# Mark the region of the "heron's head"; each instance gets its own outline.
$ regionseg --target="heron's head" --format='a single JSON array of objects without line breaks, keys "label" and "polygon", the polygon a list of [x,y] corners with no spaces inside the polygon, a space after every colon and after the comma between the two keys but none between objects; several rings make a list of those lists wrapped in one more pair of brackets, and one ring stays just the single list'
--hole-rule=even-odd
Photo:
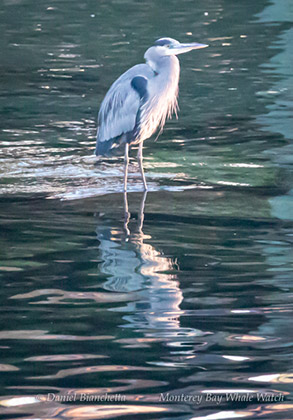
[{"label": "heron's head", "polygon": [[156,55],[158,57],[176,55],[188,52],[195,49],[199,49],[209,47],[205,44],[195,43],[181,43],[174,39],[165,37],[167,38],[161,38],[155,41],[154,45],[147,50],[145,54],[146,60],[150,56]]}]

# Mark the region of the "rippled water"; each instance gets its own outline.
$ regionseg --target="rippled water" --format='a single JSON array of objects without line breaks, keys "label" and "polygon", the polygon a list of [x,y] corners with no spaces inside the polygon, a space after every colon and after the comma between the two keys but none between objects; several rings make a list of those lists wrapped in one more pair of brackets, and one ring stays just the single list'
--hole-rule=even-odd
[{"label": "rippled water", "polygon": [[[244,418],[287,419],[292,418],[292,246],[293,238],[292,113],[293,109],[292,77],[293,13],[291,0],[233,2],[229,0],[166,2],[139,2],[132,0],[67,2],[63,0],[38,3],[31,0],[4,0],[0,10],[1,49],[0,138],[0,212],[1,222],[0,251],[1,305],[0,358],[1,384],[0,411],[4,419],[86,419],[129,418],[203,420]],[[145,49],[157,38],[165,35],[180,39],[208,43],[210,48],[181,56],[180,109],[179,120],[170,121],[158,141],[148,140],[145,145],[145,166],[150,193],[143,195],[135,161],[131,167],[129,195],[122,195],[122,159],[96,161],[94,154],[98,106],[108,87],[122,71],[142,60]],[[128,207],[129,217],[123,215]]]}]

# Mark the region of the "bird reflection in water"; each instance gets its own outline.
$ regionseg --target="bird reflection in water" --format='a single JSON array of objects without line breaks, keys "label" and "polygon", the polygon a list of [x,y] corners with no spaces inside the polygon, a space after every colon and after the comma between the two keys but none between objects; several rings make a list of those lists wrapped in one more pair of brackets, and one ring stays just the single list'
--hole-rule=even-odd
[{"label": "bird reflection in water", "polygon": [[145,242],[150,240],[152,236],[143,234],[144,210],[147,193],[146,191],[142,197],[138,214],[136,227],[129,231],[132,224],[131,215],[129,211],[127,193],[124,193],[124,208],[125,216],[123,229],[116,229],[112,226],[102,225],[97,227],[97,233],[99,241],[100,256],[103,261],[100,267],[101,272],[108,277],[103,286],[106,290],[123,293],[130,293],[135,292],[138,299],[127,303],[126,307],[113,309],[126,313],[124,319],[134,328],[152,329],[149,336],[176,336],[180,330],[180,304],[184,298],[175,274],[176,264],[172,259],[165,256],[150,244]]}]

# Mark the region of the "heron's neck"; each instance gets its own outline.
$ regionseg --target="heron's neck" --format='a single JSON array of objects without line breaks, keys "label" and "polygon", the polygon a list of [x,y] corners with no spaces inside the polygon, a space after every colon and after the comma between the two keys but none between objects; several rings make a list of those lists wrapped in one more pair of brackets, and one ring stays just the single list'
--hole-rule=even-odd
[{"label": "heron's neck", "polygon": [[175,56],[164,56],[155,61],[149,60],[148,59],[147,64],[151,67],[154,72],[156,76],[161,76],[165,79],[173,78],[175,75],[175,77],[179,77],[180,67],[178,58]]}]

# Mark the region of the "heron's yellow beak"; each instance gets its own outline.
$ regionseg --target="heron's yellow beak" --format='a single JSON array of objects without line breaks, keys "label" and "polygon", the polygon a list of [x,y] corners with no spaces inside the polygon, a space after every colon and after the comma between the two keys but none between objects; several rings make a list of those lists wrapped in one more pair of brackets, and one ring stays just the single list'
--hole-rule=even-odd
[{"label": "heron's yellow beak", "polygon": [[170,55],[176,55],[188,52],[195,49],[200,49],[208,47],[208,45],[207,44],[195,43],[181,43],[173,45],[170,48]]}]

